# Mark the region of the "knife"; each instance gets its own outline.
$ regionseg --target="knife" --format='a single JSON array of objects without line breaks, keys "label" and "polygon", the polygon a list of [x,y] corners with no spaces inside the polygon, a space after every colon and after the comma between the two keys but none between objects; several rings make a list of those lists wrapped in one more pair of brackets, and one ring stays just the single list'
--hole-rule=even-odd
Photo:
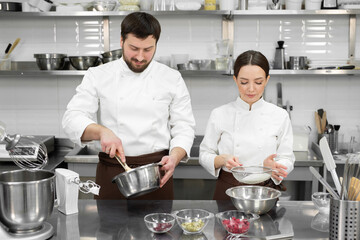
[{"label": "knife", "polygon": [[324,160],[326,167],[331,174],[337,191],[340,195],[341,190],[341,186],[339,180],[339,179],[335,170],[336,166],[335,162],[331,153],[326,137],[322,137],[324,138],[321,138],[319,143],[320,147],[320,150]]},{"label": "knife", "polygon": [[310,166],[309,168],[312,174],[317,178],[319,182],[321,182],[326,189],[333,197],[333,198],[338,200],[341,198],[338,195],[332,188],[325,180],[315,169],[314,167]]}]

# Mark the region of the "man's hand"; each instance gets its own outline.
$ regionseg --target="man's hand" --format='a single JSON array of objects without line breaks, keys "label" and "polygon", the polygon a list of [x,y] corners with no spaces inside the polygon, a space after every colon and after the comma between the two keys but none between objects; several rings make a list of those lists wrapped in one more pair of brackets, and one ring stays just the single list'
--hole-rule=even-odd
[{"label": "man's hand", "polygon": [[268,167],[274,170],[272,173],[272,177],[277,180],[280,181],[287,177],[287,172],[285,171],[287,168],[287,167],[281,164],[276,162],[274,159],[276,156],[276,154],[273,154],[269,156],[264,160],[263,165],[266,167]]},{"label": "man's hand", "polygon": [[91,124],[86,127],[81,139],[84,140],[100,140],[101,147],[103,152],[107,153],[112,159],[117,153],[118,155],[124,163],[126,161],[123,147],[121,139],[116,136],[111,130],[101,125],[97,124]]},{"label": "man's hand", "polygon": [[242,166],[243,165],[239,163],[239,158],[232,155],[226,154],[222,154],[217,156],[216,156],[214,164],[215,168],[216,169],[221,167],[224,166],[228,169],[230,170],[234,167]]},{"label": "man's hand", "polygon": [[166,182],[170,179],[174,172],[175,168],[178,164],[186,155],[187,154],[185,150],[179,147],[176,147],[172,149],[170,154],[169,156],[165,156],[161,159],[160,164],[161,162],[162,166],[160,169],[160,170],[165,171],[165,175],[161,178],[160,183],[160,187],[164,186]]}]

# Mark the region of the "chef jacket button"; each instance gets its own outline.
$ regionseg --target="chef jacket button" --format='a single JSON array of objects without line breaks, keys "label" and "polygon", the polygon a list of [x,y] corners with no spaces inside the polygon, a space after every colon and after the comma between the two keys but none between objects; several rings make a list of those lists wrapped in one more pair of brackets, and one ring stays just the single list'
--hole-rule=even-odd
[{"label": "chef jacket button", "polygon": [[236,147],[240,147],[240,144],[237,144]]},{"label": "chef jacket button", "polygon": [[262,147],[263,146],[258,146],[258,149],[261,149]]}]

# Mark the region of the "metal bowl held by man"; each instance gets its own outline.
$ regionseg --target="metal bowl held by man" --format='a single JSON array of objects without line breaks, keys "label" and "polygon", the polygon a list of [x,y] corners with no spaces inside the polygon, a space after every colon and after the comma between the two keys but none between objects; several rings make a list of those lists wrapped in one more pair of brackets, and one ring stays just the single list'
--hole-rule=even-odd
[{"label": "metal bowl held by man", "polygon": [[261,215],[270,211],[275,205],[278,199],[281,195],[281,192],[275,189],[267,187],[259,186],[236,186],[238,187],[233,187],[226,190],[226,193],[230,198],[232,202],[237,209],[242,211],[246,213],[253,213]]},{"label": "metal bowl held by man", "polygon": [[128,168],[125,172],[119,174],[113,178],[112,183],[116,183],[121,193],[127,198],[137,197],[146,194],[155,190],[160,187],[160,163],[153,163],[131,169]]},{"label": "metal bowl held by man", "polygon": [[0,239],[47,239],[53,235],[54,231],[53,227],[49,223],[43,222],[52,214],[54,203],[55,180],[55,175],[53,172],[42,170],[33,171],[19,170],[2,172],[0,175],[0,219],[2,226],[0,223]]},{"label": "metal bowl held by man", "polygon": [[97,56],[69,56],[69,60],[71,64],[75,69],[80,70],[88,70],[88,68],[96,66],[99,64],[99,57]]},{"label": "metal bowl held by man", "polygon": [[50,53],[47,53],[43,54],[34,54],[35,59],[36,57],[36,62],[40,70],[63,70],[65,66],[65,59],[67,56],[66,54]]}]

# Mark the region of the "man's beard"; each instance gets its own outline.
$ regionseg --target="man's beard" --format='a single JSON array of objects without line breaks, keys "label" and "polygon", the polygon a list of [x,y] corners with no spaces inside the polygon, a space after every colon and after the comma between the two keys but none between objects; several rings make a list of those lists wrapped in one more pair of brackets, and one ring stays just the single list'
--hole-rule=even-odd
[{"label": "man's beard", "polygon": [[144,71],[148,66],[151,63],[152,59],[148,62],[145,60],[141,62],[143,63],[147,63],[143,65],[139,68],[133,65],[133,62],[138,60],[134,59],[136,58],[131,58],[133,59],[129,60],[126,58],[124,53],[123,52],[123,57],[125,62],[129,68],[131,70],[136,73],[140,73]]}]

